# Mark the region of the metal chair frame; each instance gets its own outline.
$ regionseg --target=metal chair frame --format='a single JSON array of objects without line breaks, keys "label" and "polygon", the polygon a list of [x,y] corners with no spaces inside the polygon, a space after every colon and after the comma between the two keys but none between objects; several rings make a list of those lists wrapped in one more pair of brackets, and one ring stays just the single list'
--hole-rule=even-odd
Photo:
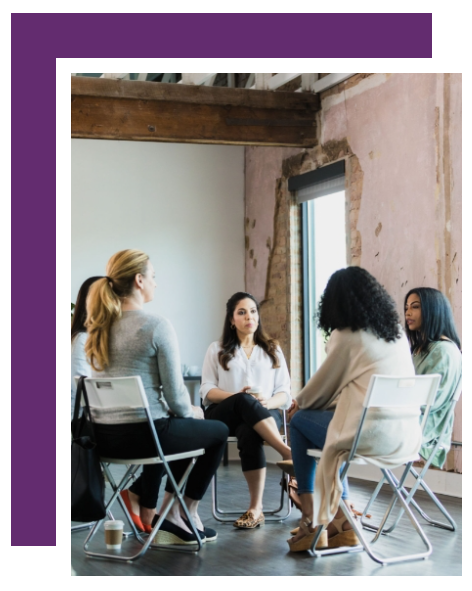
[{"label": "metal chair frame", "polygon": [[[282,477],[285,483],[285,487],[281,485],[281,490],[280,503],[278,508],[273,510],[268,511],[264,510],[265,521],[282,521],[288,518],[291,513],[291,504],[288,492],[288,485],[290,476],[282,470]],[[220,509],[218,502],[218,496],[217,471],[212,480],[212,514],[215,519],[221,522],[232,522],[236,518],[240,516],[243,509],[227,511]],[[282,438],[285,443],[287,442],[287,431],[286,412],[282,410],[283,414],[283,429]],[[227,440],[228,443],[236,443],[238,438],[230,436]],[[286,505],[284,513],[280,513],[284,508],[284,504]],[[286,503],[284,503],[284,495],[286,498]]]},{"label": "metal chair frame", "polygon": [[[419,473],[413,467],[413,461],[407,463],[404,471],[400,479],[396,478],[394,474],[390,472],[390,475],[394,481],[397,488],[400,488],[407,504],[411,504],[424,520],[433,526],[450,531],[455,531],[457,526],[452,517],[437,498],[434,493],[424,481],[424,479],[429,467],[438,451],[442,449],[444,445],[446,427],[450,417],[454,414],[455,407],[459,399],[462,392],[462,379],[461,377],[455,390],[445,419],[443,428],[434,447],[430,456]],[[448,524],[431,518],[424,512],[414,498],[416,492],[420,486],[425,491],[436,506],[447,520]],[[382,477],[367,504],[364,510],[361,518],[361,522],[364,528],[374,531],[378,530],[379,526],[366,522],[365,519],[367,513],[377,497],[383,484],[385,483],[385,477]],[[403,514],[403,509],[401,509],[398,514],[393,524],[388,528],[384,528],[382,534],[390,534],[397,526]],[[408,493],[403,484],[410,473],[415,479],[415,483]],[[395,506],[396,500],[393,498],[393,503],[390,507],[388,517]]]},{"label": "metal chair frame", "polygon": [[85,530],[89,529],[97,522],[91,522],[87,523],[84,523],[79,525],[75,525],[71,526],[71,533],[74,533]]},{"label": "metal chair frame", "polygon": [[[88,378],[83,381],[89,401],[90,408],[99,408],[103,410],[124,408],[144,411],[156,447],[157,455],[151,458],[127,459],[100,457],[101,466],[113,492],[111,497],[106,506],[108,516],[114,502],[118,500],[132,530],[132,536],[141,544],[141,548],[133,554],[129,555],[90,551],[89,546],[105,518],[94,523],[84,543],[84,551],[87,556],[102,558],[120,562],[133,562],[145,554],[149,547],[153,549],[161,549],[195,553],[201,550],[202,543],[195,525],[183,499],[186,483],[198,456],[204,455],[204,448],[176,454],[164,455],[149,409],[148,403],[140,376],[133,376],[124,378]],[[120,492],[125,489],[140,467],[148,464],[162,464],[167,475],[174,489],[173,496],[168,506],[161,514],[151,533],[145,538],[137,529],[121,497]],[[150,545],[175,501],[180,504],[190,525],[191,529],[197,540],[197,545],[186,546],[170,545]],[[170,462],[183,459],[189,459],[189,464],[179,483],[177,483],[169,466]],[[109,464],[128,465],[128,469],[117,485],[110,470]],[[81,527],[88,527],[90,523]]]},{"label": "metal chair frame", "polygon": [[[87,523],[83,523],[76,525],[71,526],[71,533],[75,533],[89,529],[94,526],[96,522],[92,521]],[[111,511],[108,511],[107,514],[109,520],[114,520],[114,516],[112,515]],[[130,532],[123,532],[123,537],[127,537],[133,534]]]},{"label": "metal chair frame", "polygon": [[[423,530],[412,512],[402,492],[402,486],[397,485],[389,469],[381,469],[383,477],[393,490],[393,498],[383,518],[373,539],[368,542],[358,522],[351,513],[350,508],[343,498],[339,505],[352,528],[362,543],[358,546],[316,550],[316,545],[325,527],[319,526],[312,542],[311,551],[316,558],[341,553],[352,553],[365,550],[371,559],[382,565],[386,565],[420,559],[427,559],[432,552],[432,546]],[[351,449],[340,476],[341,482],[346,477],[351,463],[370,463],[368,457],[359,458],[355,456],[362,430],[368,410],[372,407],[414,406],[418,408],[425,406],[420,428],[424,429],[431,405],[435,397],[441,378],[440,374],[432,374],[422,376],[404,377],[372,375],[364,401],[360,422]],[[393,504],[398,500],[420,538],[426,547],[426,551],[414,554],[388,557],[381,556],[373,551],[370,545],[376,542],[382,533]],[[307,450],[307,454],[317,459],[321,457],[322,449]]]},{"label": "metal chair frame", "polygon": [[[89,523],[84,523],[77,525],[75,525],[71,526],[71,533],[75,533],[86,530],[92,528],[95,524],[97,522],[87,522]],[[114,516],[112,515],[111,511],[108,511],[107,514],[109,520],[115,520]],[[126,538],[134,534],[132,533],[134,532],[123,532],[123,537]]]}]

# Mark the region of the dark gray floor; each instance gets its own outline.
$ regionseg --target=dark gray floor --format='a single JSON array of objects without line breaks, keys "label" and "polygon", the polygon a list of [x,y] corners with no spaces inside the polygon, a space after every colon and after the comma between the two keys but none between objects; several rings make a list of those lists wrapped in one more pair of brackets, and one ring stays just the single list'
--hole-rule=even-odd
[{"label": "dark gray floor", "polygon": [[[290,553],[286,542],[290,529],[298,524],[300,513],[296,508],[285,522],[267,523],[264,527],[247,531],[235,529],[231,524],[220,524],[211,517],[211,490],[201,504],[200,514],[205,524],[218,530],[218,541],[205,544],[199,554],[185,554],[178,552],[149,549],[146,555],[133,564],[123,564],[85,557],[82,548],[87,532],[72,533],[72,564],[78,576],[294,576],[298,575],[323,576],[378,576],[462,576],[462,519],[461,500],[444,496],[439,497],[458,524],[458,531],[453,533],[426,525],[424,529],[433,546],[433,554],[425,561],[419,561],[383,567],[373,562],[364,552],[331,556],[315,559],[308,552]],[[220,507],[227,508],[238,505],[245,511],[248,500],[247,488],[238,464],[231,461],[229,466],[219,468]],[[423,545],[407,518],[403,517],[394,533],[378,542],[377,549],[395,553],[412,553],[423,550]],[[269,466],[264,505],[267,509],[278,502],[280,472],[275,466]],[[359,510],[364,507],[374,487],[373,483],[351,479],[351,498]],[[378,523],[378,517],[390,497],[385,491],[380,496],[372,517],[373,522]],[[424,493],[418,493],[417,500],[433,516],[439,516],[437,511]],[[103,552],[103,532],[99,531],[93,542],[94,548]],[[117,503],[114,512],[115,518],[124,518]],[[137,546],[136,540],[124,541],[127,549]]]}]

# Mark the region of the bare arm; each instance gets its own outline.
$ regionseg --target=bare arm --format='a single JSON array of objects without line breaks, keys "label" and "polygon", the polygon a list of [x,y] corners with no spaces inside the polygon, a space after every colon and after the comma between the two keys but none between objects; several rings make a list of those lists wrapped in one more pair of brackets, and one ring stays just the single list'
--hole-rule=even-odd
[{"label": "bare arm", "polygon": [[269,410],[273,409],[277,409],[282,407],[286,404],[287,396],[285,392],[278,392],[268,399],[259,399],[260,404]]}]

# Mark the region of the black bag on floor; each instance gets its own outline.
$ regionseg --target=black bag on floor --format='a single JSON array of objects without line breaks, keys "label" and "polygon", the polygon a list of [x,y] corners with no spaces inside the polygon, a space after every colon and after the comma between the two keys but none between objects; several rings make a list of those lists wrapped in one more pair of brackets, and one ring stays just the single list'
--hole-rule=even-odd
[{"label": "black bag on floor", "polygon": [[[97,521],[105,517],[106,511],[104,500],[104,492],[105,484],[94,439],[92,423],[87,395],[84,385],[85,376],[81,376],[77,388],[77,392],[72,423],[72,431],[73,437],[71,449],[71,521],[86,522]],[[80,401],[83,395],[85,402],[83,415],[79,418]]]}]

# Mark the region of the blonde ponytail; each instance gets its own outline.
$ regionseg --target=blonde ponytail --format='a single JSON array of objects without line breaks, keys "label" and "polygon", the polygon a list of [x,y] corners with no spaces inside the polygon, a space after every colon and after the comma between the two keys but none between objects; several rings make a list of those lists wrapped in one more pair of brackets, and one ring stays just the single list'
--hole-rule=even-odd
[{"label": "blonde ponytail", "polygon": [[122,300],[132,293],[135,278],[137,274],[146,274],[149,257],[143,251],[128,249],[119,252],[112,256],[107,265],[107,277],[96,281],[91,287],[87,299],[87,316],[85,324],[88,334],[88,338],[85,347],[85,353],[93,369],[97,371],[102,371],[109,365],[109,336],[111,327],[115,320],[121,317],[122,311]]}]

